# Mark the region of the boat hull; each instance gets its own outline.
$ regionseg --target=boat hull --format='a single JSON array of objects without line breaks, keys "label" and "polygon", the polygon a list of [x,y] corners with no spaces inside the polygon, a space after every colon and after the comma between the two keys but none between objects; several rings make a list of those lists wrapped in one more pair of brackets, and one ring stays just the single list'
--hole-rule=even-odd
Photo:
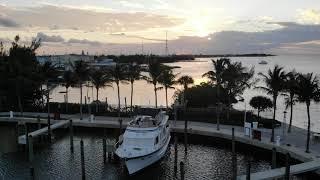
[{"label": "boat hull", "polygon": [[171,136],[169,134],[169,139],[168,137],[167,141],[164,146],[163,146],[157,151],[153,153],[146,156],[130,159],[125,160],[125,163],[128,170],[129,174],[133,174],[145,168],[146,167],[151,165],[158,161],[164,156],[169,145],[170,140]]}]

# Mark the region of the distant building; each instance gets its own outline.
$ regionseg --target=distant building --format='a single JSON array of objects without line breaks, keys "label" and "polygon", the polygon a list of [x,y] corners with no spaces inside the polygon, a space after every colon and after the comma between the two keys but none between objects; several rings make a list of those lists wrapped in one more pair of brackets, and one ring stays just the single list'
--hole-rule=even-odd
[{"label": "distant building", "polygon": [[93,63],[94,61],[94,56],[87,55],[83,54],[82,55],[74,54],[68,54],[66,55],[55,55],[37,56],[37,58],[38,62],[42,64],[46,62],[47,61],[51,61],[52,63],[57,65],[57,66],[62,68],[62,67],[66,69],[69,68],[71,62],[72,65],[74,62],[82,60],[89,63]]},{"label": "distant building", "polygon": [[104,58],[99,58],[94,61],[96,62],[90,63],[90,65],[98,68],[105,67],[109,67],[114,66],[117,64],[112,60],[114,59]]}]

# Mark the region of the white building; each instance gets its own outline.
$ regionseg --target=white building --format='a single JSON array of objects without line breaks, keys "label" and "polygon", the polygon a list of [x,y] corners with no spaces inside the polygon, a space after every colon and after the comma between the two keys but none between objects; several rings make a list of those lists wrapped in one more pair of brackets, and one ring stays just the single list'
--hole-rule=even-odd
[{"label": "white building", "polygon": [[94,56],[88,55],[82,55],[72,54],[69,54],[65,55],[51,55],[41,56],[37,56],[37,59],[41,64],[47,61],[51,61],[52,63],[58,65],[56,66],[61,67],[68,68],[71,62],[73,64],[74,62],[82,60],[89,63],[93,63],[94,61]]}]

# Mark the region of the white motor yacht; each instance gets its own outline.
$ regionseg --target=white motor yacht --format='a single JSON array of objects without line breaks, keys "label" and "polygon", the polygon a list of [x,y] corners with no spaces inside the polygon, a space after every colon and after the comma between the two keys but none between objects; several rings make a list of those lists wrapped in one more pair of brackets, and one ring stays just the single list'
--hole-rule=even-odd
[{"label": "white motor yacht", "polygon": [[269,63],[268,62],[264,60],[262,60],[258,63],[261,65],[265,65]]},{"label": "white motor yacht", "polygon": [[154,163],[161,159],[164,156],[169,144],[171,138],[170,133],[168,121],[168,114],[167,116],[163,110],[154,118],[150,116],[137,116],[131,121],[129,123],[123,135],[120,136],[119,141],[116,145],[117,148],[115,152],[117,156],[124,160],[129,173],[129,174],[133,174]]}]

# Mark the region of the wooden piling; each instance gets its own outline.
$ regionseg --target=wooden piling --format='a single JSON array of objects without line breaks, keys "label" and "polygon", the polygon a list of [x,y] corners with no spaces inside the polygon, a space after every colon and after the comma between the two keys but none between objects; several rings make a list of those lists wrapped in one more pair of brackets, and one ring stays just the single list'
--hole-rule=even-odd
[{"label": "wooden piling", "polygon": [[[41,116],[37,115],[37,128],[38,130],[42,128],[41,127],[40,117]],[[38,136],[38,141],[40,144],[41,140],[41,136],[42,135]]]},{"label": "wooden piling", "polygon": [[276,168],[276,161],[277,157],[276,159],[277,154],[275,146],[273,149],[272,147],[272,163],[271,168],[274,169]]},{"label": "wooden piling", "polygon": [[120,117],[119,122],[119,129],[118,140],[119,142],[119,138],[122,133],[122,121],[123,121]]},{"label": "wooden piling", "polygon": [[103,159],[104,165],[106,162],[106,140],[107,139],[103,138]]},{"label": "wooden piling", "polygon": [[38,114],[37,119],[38,130],[41,129],[40,116]]},{"label": "wooden piling", "polygon": [[187,135],[188,137],[187,127],[188,129],[188,122],[186,118],[185,117],[185,121],[184,134],[184,140],[185,152],[187,152],[187,148],[188,142],[187,137],[188,139]]},{"label": "wooden piling", "polygon": [[74,150],[73,135],[73,124],[72,120],[69,120],[69,127],[70,141],[70,150],[73,154]]},{"label": "wooden piling", "polygon": [[85,180],[86,178],[85,172],[85,168],[84,153],[84,149],[83,140],[81,140],[80,143],[81,159],[81,168],[82,176],[82,180]]},{"label": "wooden piling", "polygon": [[173,106],[174,110],[174,126],[176,126],[177,118],[178,120],[177,114],[178,116],[177,112],[178,114],[177,110],[177,106],[175,105]]},{"label": "wooden piling", "polygon": [[290,155],[288,152],[286,155],[286,161],[285,174],[285,178],[283,179],[288,180],[290,179]]},{"label": "wooden piling", "polygon": [[35,180],[35,172],[33,167],[31,165],[30,170],[30,172],[31,180]]},{"label": "wooden piling", "polygon": [[181,178],[179,179],[184,180],[185,173],[184,168],[184,164],[181,160],[180,165],[180,176]]},{"label": "wooden piling", "polygon": [[176,134],[174,137],[174,171],[175,175],[177,171],[177,167],[178,153],[177,146],[178,142],[178,138]]},{"label": "wooden piling", "polygon": [[110,152],[108,152],[108,162],[111,162],[112,157],[112,153]]},{"label": "wooden piling", "polygon": [[125,111],[127,114],[127,101],[126,97],[124,98],[125,104]]},{"label": "wooden piling", "polygon": [[246,180],[250,180],[251,179],[250,175],[251,177],[251,160],[248,161],[248,162],[246,174]]},{"label": "wooden piling", "polygon": [[33,159],[33,139],[32,135],[29,135],[28,146],[29,161],[32,165]]},{"label": "wooden piling", "polygon": [[29,132],[29,128],[27,123],[24,124],[25,128],[25,136],[26,140],[25,149],[28,154],[29,148],[29,134],[28,136]]},{"label": "wooden piling", "polygon": [[50,114],[48,114],[47,124],[48,128],[48,142],[51,143],[51,127]]},{"label": "wooden piling", "polygon": [[234,128],[232,128],[232,179],[235,180],[236,180],[237,176],[237,160],[235,146],[235,139]]}]

